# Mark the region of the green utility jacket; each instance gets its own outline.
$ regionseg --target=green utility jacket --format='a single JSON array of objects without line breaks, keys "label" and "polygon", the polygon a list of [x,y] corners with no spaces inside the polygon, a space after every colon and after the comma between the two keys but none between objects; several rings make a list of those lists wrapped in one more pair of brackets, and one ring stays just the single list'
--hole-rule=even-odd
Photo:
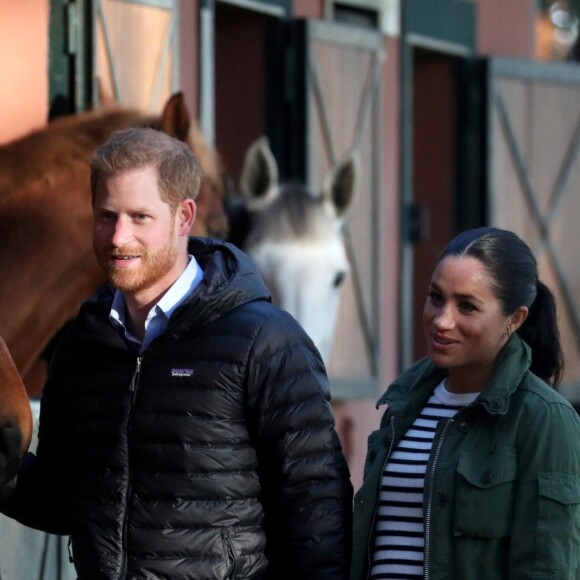
[{"label": "green utility jacket", "polygon": [[[431,580],[522,580],[527,579],[580,580],[580,418],[569,403],[530,371],[530,348],[514,334],[499,355],[496,371],[486,390],[470,405],[461,410],[453,419],[439,421],[427,469],[424,496],[425,553],[424,578]],[[390,452],[405,434],[446,372],[424,359],[415,364],[395,381],[377,404],[389,404],[379,430],[370,434],[365,469],[365,480],[355,499],[352,572],[351,580],[366,579],[372,554],[374,521],[382,473]]]}]

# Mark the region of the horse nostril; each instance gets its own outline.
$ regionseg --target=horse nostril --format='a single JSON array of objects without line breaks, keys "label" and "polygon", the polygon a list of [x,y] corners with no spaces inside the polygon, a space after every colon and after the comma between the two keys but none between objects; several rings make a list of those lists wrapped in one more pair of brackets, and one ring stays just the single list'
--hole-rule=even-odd
[{"label": "horse nostril", "polygon": [[338,272],[335,277],[333,284],[333,287],[337,288],[342,284],[344,280],[346,275],[345,272]]}]

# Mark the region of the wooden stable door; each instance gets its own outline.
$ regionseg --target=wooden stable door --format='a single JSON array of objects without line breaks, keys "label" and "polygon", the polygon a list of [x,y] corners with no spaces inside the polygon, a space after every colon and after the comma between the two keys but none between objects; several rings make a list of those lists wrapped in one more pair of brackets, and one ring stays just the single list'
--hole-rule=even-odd
[{"label": "wooden stable door", "polygon": [[305,147],[306,181],[314,191],[319,189],[328,170],[350,151],[357,151],[361,159],[361,178],[354,205],[346,220],[344,235],[351,271],[345,282],[328,370],[333,394],[337,398],[353,398],[374,397],[378,391],[379,321],[379,264],[382,245],[396,240],[381,239],[379,228],[381,193],[381,159],[380,132],[381,80],[384,57],[382,37],[377,32],[326,22],[310,21],[306,24],[305,45],[305,90],[306,94]]},{"label": "wooden stable door", "polygon": [[538,261],[540,277],[555,293],[559,314],[559,323],[565,358],[565,370],[562,393],[576,404],[580,403],[580,255],[576,246],[580,213],[580,67],[572,64],[523,62],[504,59],[491,59],[488,64],[488,211],[488,224],[514,231],[530,245]]},{"label": "wooden stable door", "polygon": [[425,341],[422,320],[422,313],[430,277],[436,259],[444,244],[455,234],[459,224],[455,218],[456,206],[462,196],[457,189],[457,177],[460,170],[460,149],[463,145],[457,115],[461,92],[456,72],[475,50],[475,12],[473,3],[450,0],[405,0],[401,5],[401,66],[402,70],[401,101],[401,227],[400,316],[399,320],[400,356],[400,369],[404,369],[425,354]]},{"label": "wooden stable door", "polygon": [[158,112],[170,96],[178,87],[178,0],[95,0],[93,5],[95,29],[94,81],[94,102],[99,103],[99,96],[142,111]]},{"label": "wooden stable door", "polygon": [[413,158],[412,174],[413,186],[412,220],[413,268],[412,308],[413,312],[413,361],[426,355],[422,314],[432,273],[440,253],[445,245],[455,234],[454,207],[456,202],[455,181],[457,163],[456,148],[456,128],[457,89],[455,71],[457,57],[417,47],[414,51],[412,112]]}]

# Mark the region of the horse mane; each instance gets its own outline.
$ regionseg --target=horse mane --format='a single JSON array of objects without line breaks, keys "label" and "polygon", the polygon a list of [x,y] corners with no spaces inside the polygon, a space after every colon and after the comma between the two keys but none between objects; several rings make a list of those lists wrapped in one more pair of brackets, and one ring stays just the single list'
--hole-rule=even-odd
[{"label": "horse mane", "polygon": [[203,173],[203,179],[197,199],[197,216],[192,231],[194,235],[226,239],[229,234],[229,225],[227,213],[224,207],[225,191],[224,177],[225,173],[223,161],[217,150],[208,143],[197,124],[193,124],[189,129],[186,141],[198,159]]},{"label": "horse mane", "polygon": [[223,161],[216,149],[209,144],[196,123],[190,129],[188,142],[192,150],[195,154],[200,163],[205,179],[215,187],[223,190],[223,176],[225,172]]}]

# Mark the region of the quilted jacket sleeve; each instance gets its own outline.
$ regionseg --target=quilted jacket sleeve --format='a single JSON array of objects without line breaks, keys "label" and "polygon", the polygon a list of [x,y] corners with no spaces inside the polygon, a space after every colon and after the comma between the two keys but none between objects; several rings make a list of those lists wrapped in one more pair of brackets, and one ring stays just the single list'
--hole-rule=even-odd
[{"label": "quilted jacket sleeve", "polygon": [[256,339],[248,366],[248,404],[249,422],[258,456],[267,541],[266,552],[270,561],[268,578],[302,580],[343,579],[347,577],[351,528],[352,490],[348,470],[334,426],[327,376],[320,356],[312,342],[294,320],[285,313],[274,311]]}]

